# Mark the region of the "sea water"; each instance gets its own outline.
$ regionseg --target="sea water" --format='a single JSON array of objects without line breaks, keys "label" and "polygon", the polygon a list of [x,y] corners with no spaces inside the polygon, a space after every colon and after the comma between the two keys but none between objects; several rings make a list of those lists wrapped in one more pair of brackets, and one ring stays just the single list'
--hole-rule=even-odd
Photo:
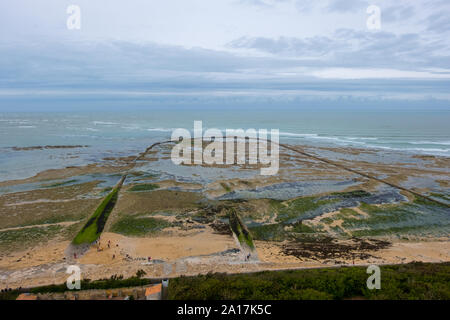
[{"label": "sea water", "polygon": [[[450,156],[450,110],[432,111],[318,110],[284,109],[285,110],[249,108],[245,109],[189,108],[155,108],[138,111],[88,112],[42,112],[0,113],[0,181],[26,178],[44,170],[97,162],[106,157],[116,157],[137,154],[156,141],[169,140],[173,130],[177,128],[185,128],[192,131],[194,120],[202,120],[204,130],[210,128],[227,129],[280,129],[280,142],[313,146],[342,147],[352,147],[382,151],[396,151],[407,154],[425,154],[443,156]],[[87,146],[82,148],[18,150],[12,147],[54,146],[70,146],[77,145]]]}]

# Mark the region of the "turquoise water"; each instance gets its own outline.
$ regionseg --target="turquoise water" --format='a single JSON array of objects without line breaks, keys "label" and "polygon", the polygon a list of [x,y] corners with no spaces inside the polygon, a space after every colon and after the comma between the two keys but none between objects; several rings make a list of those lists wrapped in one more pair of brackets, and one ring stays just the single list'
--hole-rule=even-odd
[{"label": "turquoise water", "polygon": [[[0,113],[0,181],[29,177],[42,170],[89,163],[98,161],[106,157],[124,156],[140,152],[153,142],[169,139],[173,128],[185,128],[192,131],[194,119],[203,121],[203,129],[212,128],[226,129],[231,128],[279,129],[281,142],[320,146],[344,146],[411,153],[450,156],[450,111],[381,111],[335,111],[325,110],[317,111],[283,110],[251,109],[241,110],[237,108],[208,110],[200,109],[167,108],[142,111],[97,113],[82,112],[78,113]],[[44,145],[87,145],[87,148],[16,151],[11,147],[46,146]]]}]

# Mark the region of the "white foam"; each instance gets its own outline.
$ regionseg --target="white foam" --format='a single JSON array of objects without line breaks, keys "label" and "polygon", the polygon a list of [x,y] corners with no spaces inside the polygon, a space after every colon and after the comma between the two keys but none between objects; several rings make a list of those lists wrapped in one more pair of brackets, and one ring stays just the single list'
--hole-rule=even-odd
[{"label": "white foam", "polygon": [[409,144],[418,145],[437,145],[450,145],[450,141],[411,141],[413,142],[408,142]]},{"label": "white foam", "polygon": [[118,125],[119,123],[112,122],[98,121],[93,121],[93,124],[96,125]]},{"label": "white foam", "polygon": [[300,137],[309,138],[320,137],[316,134],[304,133],[298,133],[284,132],[280,132],[280,136],[287,136]]},{"label": "white foam", "polygon": [[174,130],[170,128],[149,128],[145,130],[150,131],[166,132],[170,132]]}]

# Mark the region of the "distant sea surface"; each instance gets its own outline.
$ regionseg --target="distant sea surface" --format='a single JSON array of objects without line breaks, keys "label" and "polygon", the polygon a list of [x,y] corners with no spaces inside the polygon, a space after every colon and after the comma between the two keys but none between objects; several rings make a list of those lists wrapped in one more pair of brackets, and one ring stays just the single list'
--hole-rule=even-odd
[{"label": "distant sea surface", "polygon": [[[450,111],[339,111],[323,110],[319,111],[289,110],[241,110],[234,108],[230,110],[174,109],[165,109],[126,112],[32,113],[0,113],[0,181],[25,178],[47,169],[53,169],[96,162],[106,157],[126,156],[140,152],[154,142],[169,139],[173,130],[177,128],[185,128],[192,132],[194,120],[203,120],[203,129],[211,128],[226,129],[279,129],[281,142],[317,146],[341,147],[345,146],[383,150],[394,150],[407,153],[450,156]],[[71,149],[14,150],[13,147],[47,146],[45,145],[81,145],[89,147]]]}]

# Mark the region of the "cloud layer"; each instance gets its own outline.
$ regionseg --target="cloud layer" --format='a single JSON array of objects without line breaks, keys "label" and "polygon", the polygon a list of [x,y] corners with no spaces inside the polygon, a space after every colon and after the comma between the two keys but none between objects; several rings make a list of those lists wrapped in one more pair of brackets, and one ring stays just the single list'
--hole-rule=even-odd
[{"label": "cloud layer", "polygon": [[[357,0],[304,1],[288,0],[233,0],[210,3],[194,0],[189,2],[172,0],[157,5],[144,1],[129,1],[126,5],[118,1],[79,1],[82,12],[82,30],[69,32],[65,27],[65,8],[69,3],[62,2],[56,5],[51,1],[34,2],[19,0],[13,4],[0,3],[0,100],[17,105],[27,97],[67,99],[72,96],[127,96],[146,100],[157,99],[160,104],[196,100],[209,101],[228,99],[227,103],[247,101],[288,101],[292,103],[296,101],[371,101],[371,105],[385,105],[387,101],[421,101],[424,105],[436,103],[444,107],[450,100],[448,89],[450,82],[450,26],[449,21],[450,7],[446,1],[400,1],[393,4],[389,1],[378,1],[382,14],[382,30],[368,30],[365,25],[368,2]],[[95,20],[96,14],[103,13]]]}]

